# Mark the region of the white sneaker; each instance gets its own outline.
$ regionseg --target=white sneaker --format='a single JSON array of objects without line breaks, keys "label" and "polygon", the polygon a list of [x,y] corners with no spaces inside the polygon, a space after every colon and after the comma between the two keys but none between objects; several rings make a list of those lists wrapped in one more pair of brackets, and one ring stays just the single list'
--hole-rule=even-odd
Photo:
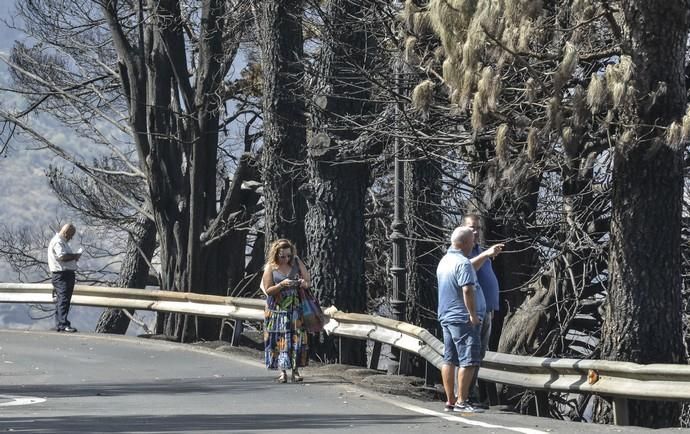
[{"label": "white sneaker", "polygon": [[482,409],[477,408],[473,406],[468,402],[466,401],[464,402],[456,402],[456,403],[453,410],[454,412],[469,413],[482,413],[485,411]]}]

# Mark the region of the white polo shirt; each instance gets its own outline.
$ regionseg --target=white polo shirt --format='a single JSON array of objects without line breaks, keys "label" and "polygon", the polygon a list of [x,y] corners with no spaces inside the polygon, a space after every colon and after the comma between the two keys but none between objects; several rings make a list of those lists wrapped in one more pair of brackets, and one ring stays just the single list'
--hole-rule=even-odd
[{"label": "white polo shirt", "polygon": [[72,270],[77,270],[77,260],[63,261],[59,261],[58,258],[66,254],[72,254],[74,253],[66,240],[58,233],[51,239],[48,248],[48,265],[51,272],[67,271]]}]

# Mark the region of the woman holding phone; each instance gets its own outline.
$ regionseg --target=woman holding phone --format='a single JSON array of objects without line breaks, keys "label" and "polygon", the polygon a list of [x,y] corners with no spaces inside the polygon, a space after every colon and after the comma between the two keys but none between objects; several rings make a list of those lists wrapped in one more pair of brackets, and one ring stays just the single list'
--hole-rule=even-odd
[{"label": "woman holding phone", "polygon": [[262,278],[262,288],[267,297],[266,302],[264,330],[265,354],[265,361],[268,369],[282,371],[277,381],[281,383],[287,383],[287,370],[292,369],[292,382],[299,382],[304,379],[299,373],[299,368],[308,365],[308,336],[306,331],[303,327],[303,319],[298,291],[298,287],[309,288],[310,283],[309,274],[303,263],[296,255],[296,250],[292,242],[286,239],[280,239],[272,243]]}]

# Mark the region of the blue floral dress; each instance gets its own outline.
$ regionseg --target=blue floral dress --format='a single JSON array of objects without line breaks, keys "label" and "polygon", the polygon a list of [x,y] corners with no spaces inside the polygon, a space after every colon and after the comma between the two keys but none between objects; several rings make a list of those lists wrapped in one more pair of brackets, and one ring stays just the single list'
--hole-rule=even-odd
[{"label": "blue floral dress", "polygon": [[[281,289],[279,294],[272,296],[267,296],[265,312],[264,330],[265,360],[267,368],[285,370],[308,366],[308,336],[302,325],[303,321],[300,301],[296,285]],[[273,270],[273,277],[274,285],[286,279],[298,280],[299,274],[296,257],[292,269],[287,276],[277,270]]]}]

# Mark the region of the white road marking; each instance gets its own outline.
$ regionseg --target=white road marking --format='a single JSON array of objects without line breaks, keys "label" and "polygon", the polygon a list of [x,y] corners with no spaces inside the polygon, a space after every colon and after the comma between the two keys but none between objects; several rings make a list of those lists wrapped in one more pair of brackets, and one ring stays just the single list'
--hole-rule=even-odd
[{"label": "white road marking", "polygon": [[12,401],[6,402],[0,402],[0,406],[12,406],[27,405],[45,402],[47,400],[43,398],[33,397],[27,397],[8,395],[0,395],[0,400],[9,399]]},{"label": "white road marking", "polygon": [[365,394],[373,398],[381,400],[401,408],[418,413],[441,418],[453,422],[458,422],[470,425],[478,426],[484,428],[499,429],[517,432],[524,434],[549,434],[545,431],[542,431],[530,428],[525,428],[492,424],[480,421],[457,416],[446,413],[439,412],[425,408],[395,400],[389,399],[365,392]]}]

